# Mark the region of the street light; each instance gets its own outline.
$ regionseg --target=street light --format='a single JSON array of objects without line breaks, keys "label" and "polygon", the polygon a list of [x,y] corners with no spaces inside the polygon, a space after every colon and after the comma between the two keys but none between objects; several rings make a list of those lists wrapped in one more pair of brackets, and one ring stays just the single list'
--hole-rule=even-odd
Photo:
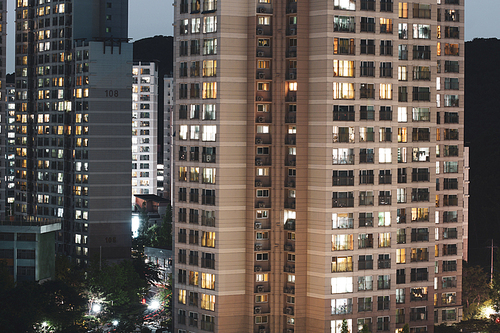
[{"label": "street light", "polygon": [[92,306],[92,312],[96,313],[97,315],[101,310],[101,305],[98,303],[94,303]]},{"label": "street light", "polygon": [[117,326],[119,322],[117,320],[113,320],[112,322],[113,326]]},{"label": "street light", "polygon": [[148,305],[148,309],[151,310],[157,310],[160,306],[160,302],[158,300],[154,300]]}]

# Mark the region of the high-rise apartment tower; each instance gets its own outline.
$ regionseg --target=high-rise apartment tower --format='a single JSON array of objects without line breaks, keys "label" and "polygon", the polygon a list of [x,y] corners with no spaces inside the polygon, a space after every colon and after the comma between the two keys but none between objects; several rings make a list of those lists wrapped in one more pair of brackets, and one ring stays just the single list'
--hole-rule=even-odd
[{"label": "high-rise apartment tower", "polygon": [[15,197],[12,220],[41,221],[62,220],[62,229],[56,236],[57,251],[81,260],[87,260],[93,256],[108,259],[128,258],[130,254],[131,196],[131,118],[132,48],[128,43],[128,0],[18,0],[16,4],[15,113],[15,138],[10,138],[15,150]]},{"label": "high-rise apartment tower", "polygon": [[344,319],[351,332],[359,332],[366,324],[371,332],[400,332],[406,323],[412,333],[433,331],[434,324],[461,320],[461,303],[463,170],[464,0],[425,0],[409,2],[386,0],[348,0],[310,1],[268,0],[250,1],[179,0],[175,8],[175,167],[175,332],[189,332],[340,332]]},{"label": "high-rise apartment tower", "polygon": [[157,162],[157,149],[158,135],[157,131],[158,113],[158,73],[156,64],[153,62],[135,62],[133,68],[132,119],[132,161],[132,203],[135,204],[135,198],[134,194],[157,194],[157,164],[163,164],[163,161]]}]

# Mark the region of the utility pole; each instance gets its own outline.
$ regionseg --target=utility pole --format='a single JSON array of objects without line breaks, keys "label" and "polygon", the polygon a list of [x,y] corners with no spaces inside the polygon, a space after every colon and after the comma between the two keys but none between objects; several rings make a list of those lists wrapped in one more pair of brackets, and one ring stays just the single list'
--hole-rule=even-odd
[{"label": "utility pole", "polygon": [[486,247],[491,249],[491,260],[490,281],[491,286],[493,283],[493,267],[494,259],[493,261],[494,255],[494,249],[499,248],[496,246],[494,246],[494,241],[495,240],[491,239],[491,246]]}]

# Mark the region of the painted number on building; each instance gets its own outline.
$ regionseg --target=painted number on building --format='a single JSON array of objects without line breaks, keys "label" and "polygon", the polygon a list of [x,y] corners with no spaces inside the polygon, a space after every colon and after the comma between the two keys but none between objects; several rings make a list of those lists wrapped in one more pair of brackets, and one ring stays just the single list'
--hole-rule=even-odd
[{"label": "painted number on building", "polygon": [[118,97],[119,95],[119,94],[118,90],[105,90],[106,97]]},{"label": "painted number on building", "polygon": [[116,243],[116,237],[105,237],[106,244],[107,243]]}]

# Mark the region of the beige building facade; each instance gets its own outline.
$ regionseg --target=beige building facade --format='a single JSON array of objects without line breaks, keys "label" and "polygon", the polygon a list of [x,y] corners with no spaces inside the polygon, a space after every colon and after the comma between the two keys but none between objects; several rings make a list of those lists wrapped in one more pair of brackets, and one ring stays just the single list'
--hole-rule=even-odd
[{"label": "beige building facade", "polygon": [[365,324],[372,331],[400,332],[406,323],[412,332],[434,332],[433,325],[461,320],[461,295],[463,196],[464,0],[426,0],[415,2],[380,0],[281,1],[273,0],[218,2],[214,1],[177,1],[175,8],[175,88],[173,186],[174,207],[175,259],[174,268],[175,332],[340,332],[344,319],[352,333],[360,331]]}]

